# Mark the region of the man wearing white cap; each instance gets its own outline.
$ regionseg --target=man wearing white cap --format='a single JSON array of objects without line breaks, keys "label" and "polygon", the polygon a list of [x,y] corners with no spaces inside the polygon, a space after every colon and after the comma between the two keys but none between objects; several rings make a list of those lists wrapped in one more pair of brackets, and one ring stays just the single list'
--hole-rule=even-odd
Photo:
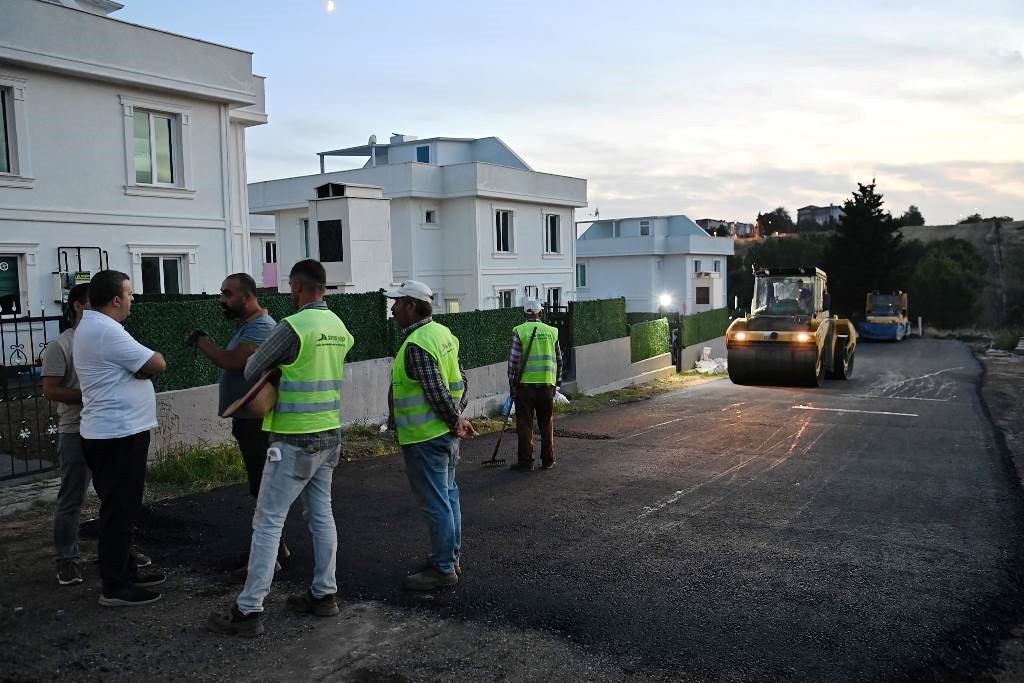
[{"label": "man wearing white cap", "polygon": [[515,471],[528,472],[533,470],[534,450],[533,417],[535,412],[541,436],[541,469],[551,469],[555,463],[553,439],[553,411],[554,397],[562,369],[562,356],[558,340],[558,329],[539,321],[543,307],[537,299],[529,299],[525,305],[526,322],[514,328],[508,362],[508,371],[510,394],[515,402],[518,439],[517,462],[510,468]]},{"label": "man wearing white cap", "polygon": [[429,560],[421,569],[405,578],[402,585],[407,589],[425,591],[457,584],[461,573],[461,512],[459,490],[455,480],[455,469],[459,459],[460,439],[476,436],[477,432],[462,415],[468,400],[465,374],[459,362],[459,341],[448,328],[432,320],[433,291],[420,281],[406,280],[397,288],[386,292],[386,296],[394,300],[391,312],[405,340],[395,357],[389,400],[389,425],[396,429],[410,486],[427,518],[431,545]]}]

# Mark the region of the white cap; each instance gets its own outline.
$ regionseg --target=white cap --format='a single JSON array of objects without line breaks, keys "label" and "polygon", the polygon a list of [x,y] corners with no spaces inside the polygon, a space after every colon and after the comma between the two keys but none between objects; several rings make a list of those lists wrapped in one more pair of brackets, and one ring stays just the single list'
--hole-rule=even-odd
[{"label": "white cap", "polygon": [[536,313],[540,313],[543,311],[543,307],[541,303],[538,299],[531,299],[526,300],[524,307],[525,312],[529,314]]},{"label": "white cap", "polygon": [[406,297],[432,303],[433,299],[433,291],[429,286],[422,282],[414,280],[406,280],[401,283],[398,288],[387,291],[384,295],[388,298],[396,299]]}]

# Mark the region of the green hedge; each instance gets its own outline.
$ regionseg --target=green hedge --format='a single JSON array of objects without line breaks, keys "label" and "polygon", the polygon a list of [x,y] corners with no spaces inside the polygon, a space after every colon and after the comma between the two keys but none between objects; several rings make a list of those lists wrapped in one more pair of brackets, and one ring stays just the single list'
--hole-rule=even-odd
[{"label": "green hedge", "polygon": [[[187,330],[201,328],[208,332],[211,340],[222,347],[226,345],[234,331],[234,322],[225,319],[215,297],[196,298],[133,304],[130,316],[124,326],[140,343],[164,354],[169,370],[155,379],[155,390],[163,391],[208,385],[217,382],[220,371],[204,355],[184,346],[183,337]],[[335,294],[324,297],[328,307],[342,318],[357,343],[346,358],[350,362],[387,356],[387,301],[381,292],[361,294]],[[276,321],[295,312],[290,295],[268,295],[259,298],[261,303]]]},{"label": "green hedge", "polygon": [[[518,307],[434,315],[433,319],[449,328],[460,341],[460,360],[465,369],[469,369],[506,361],[510,345],[512,328],[524,322],[525,316],[522,308]],[[396,331],[391,335],[393,352],[394,356],[404,340]]]},{"label": "green hedge", "polygon": [[616,298],[587,301],[578,301],[570,303],[573,334],[573,342],[577,347],[624,337],[629,334],[626,322],[625,305],[625,298]]},{"label": "green hedge", "polygon": [[722,308],[682,317],[682,345],[686,347],[724,335],[726,329],[730,323],[730,311],[726,308]]},{"label": "green hedge", "polygon": [[635,363],[639,361],[669,352],[669,323],[667,318],[661,318],[631,325],[629,329],[631,356],[631,362]]}]

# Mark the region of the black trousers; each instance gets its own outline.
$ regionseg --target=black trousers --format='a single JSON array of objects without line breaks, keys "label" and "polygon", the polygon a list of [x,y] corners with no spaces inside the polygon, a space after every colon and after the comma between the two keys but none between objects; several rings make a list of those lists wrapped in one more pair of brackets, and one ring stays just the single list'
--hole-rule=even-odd
[{"label": "black trousers", "polygon": [[112,439],[82,439],[83,453],[93,477],[93,484],[100,499],[99,535],[98,552],[103,591],[106,595],[131,585],[138,573],[131,553],[132,531],[142,505],[150,437],[149,430],[129,436]]},{"label": "black trousers", "polygon": [[269,445],[269,434],[262,429],[262,418],[248,419],[236,419],[232,421],[232,433],[239,445],[244,465],[246,469],[250,492],[253,497],[258,497],[265,462]]}]

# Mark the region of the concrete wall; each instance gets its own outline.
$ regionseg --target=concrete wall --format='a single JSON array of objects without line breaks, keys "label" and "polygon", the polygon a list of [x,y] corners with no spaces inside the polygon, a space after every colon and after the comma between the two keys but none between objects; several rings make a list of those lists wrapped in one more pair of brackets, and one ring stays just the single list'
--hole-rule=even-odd
[{"label": "concrete wall", "polygon": [[575,391],[590,395],[642,383],[673,374],[675,369],[671,361],[671,355],[667,353],[631,364],[630,337],[623,338],[576,347],[576,377],[575,386],[565,386],[567,391]]},{"label": "concrete wall", "polygon": [[711,358],[723,358],[727,356],[726,342],[725,337],[723,336],[686,347],[682,351],[681,367],[683,371],[692,370],[695,364],[700,358],[704,347],[711,347]]}]

